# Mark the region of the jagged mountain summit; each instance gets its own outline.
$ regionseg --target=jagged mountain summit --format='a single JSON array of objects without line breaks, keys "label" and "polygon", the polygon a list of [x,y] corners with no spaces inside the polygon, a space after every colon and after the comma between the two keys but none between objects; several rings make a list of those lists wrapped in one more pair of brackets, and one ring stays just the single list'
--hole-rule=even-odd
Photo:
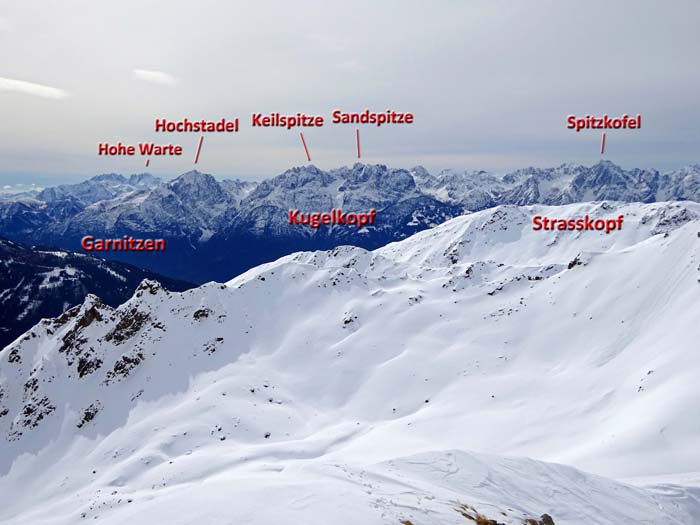
[{"label": "jagged mountain summit", "polygon": [[472,172],[446,170],[434,177],[427,177],[423,185],[430,193],[441,196],[446,200],[459,203],[474,211],[500,204],[513,204],[517,205],[540,204],[557,205],[591,201],[614,200],[626,202],[644,202],[700,200],[700,164],[662,174],[655,170],[630,169],[626,170],[609,161],[602,161],[590,167],[570,164],[564,164],[555,168],[529,168],[517,170],[498,177],[482,171]]},{"label": "jagged mountain summit", "polygon": [[104,200],[109,200],[124,194],[146,190],[156,187],[162,182],[159,178],[147,173],[132,175],[128,177],[119,174],[111,173],[98,175],[86,181],[77,184],[67,185],[61,185],[44,189],[35,196],[38,200],[49,203],[66,199],[71,199],[85,206]]},{"label": "jagged mountain summit", "polygon": [[[102,175],[80,184],[46,189],[37,195],[15,195],[0,199],[0,235],[22,242],[50,244],[79,251],[81,238],[86,235],[104,238],[127,236],[165,238],[169,249],[162,253],[107,252],[105,256],[142,266],[167,275],[192,281],[226,280],[254,266],[298,250],[329,249],[345,243],[373,249],[404,238],[463,214],[501,205],[557,204],[607,200],[630,202],[651,202],[673,200],[700,201],[700,165],[662,174],[654,170],[625,170],[605,160],[591,167],[567,165],[547,169],[529,168],[499,176],[481,171],[471,172],[448,170],[433,176],[420,166],[409,170],[362,164],[326,171],[310,166],[294,168],[262,182],[220,181],[194,170],[166,183],[145,175],[132,176]],[[365,212],[372,208],[377,210],[377,222],[360,230],[336,225],[316,229],[289,223],[288,210],[299,209],[305,212],[324,212],[335,208],[350,212]]]},{"label": "jagged mountain summit", "polygon": [[169,289],[180,292],[195,285],[169,278],[119,262],[105,260],[79,253],[25,245],[0,238],[0,349],[44,318],[56,317],[75,304],[81,304],[89,293],[100,295],[107,305],[117,306],[129,299],[142,279],[156,279]]},{"label": "jagged mountain summit", "polygon": [[[12,524],[67,523],[96,519],[104,523],[329,523],[333,522],[439,524],[491,519],[509,525],[538,522],[560,525],[640,523],[692,524],[700,517],[697,444],[699,413],[697,296],[700,292],[700,205],[693,203],[587,203],[562,206],[501,206],[457,218],[374,251],[345,246],[326,251],[296,253],[248,271],[225,284],[210,283],[182,293],[168,292],[152,281],[144,281],[130,300],[114,309],[93,296],[56,319],[44,320],[0,353],[0,492],[8,502],[0,508],[0,519]],[[625,217],[625,227],[620,233],[533,231],[531,219],[535,215]],[[666,476],[665,483],[646,481],[639,487],[601,477]]]}]

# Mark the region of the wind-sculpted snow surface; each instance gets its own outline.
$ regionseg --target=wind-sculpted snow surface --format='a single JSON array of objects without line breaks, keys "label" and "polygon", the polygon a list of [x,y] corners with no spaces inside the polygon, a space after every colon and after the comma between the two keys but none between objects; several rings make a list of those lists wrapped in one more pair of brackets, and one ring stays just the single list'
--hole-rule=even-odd
[{"label": "wind-sculpted snow surface", "polygon": [[[700,521],[699,489],[671,481],[679,473],[700,471],[697,443],[700,415],[698,298],[700,294],[700,205],[689,203],[624,204],[595,202],[558,207],[502,206],[455,219],[373,252],[344,246],[329,251],[297,253],[253,269],[225,284],[211,283],[179,294],[145,280],[130,300],[118,308],[106,307],[95,296],[58,318],[42,321],[0,354],[0,523],[61,524],[97,519],[103,523],[290,523],[437,524],[470,522],[568,524],[691,524]],[[531,217],[536,214],[563,217],[625,217],[621,232],[532,231]],[[663,476],[666,482],[640,488],[603,477]]]}]

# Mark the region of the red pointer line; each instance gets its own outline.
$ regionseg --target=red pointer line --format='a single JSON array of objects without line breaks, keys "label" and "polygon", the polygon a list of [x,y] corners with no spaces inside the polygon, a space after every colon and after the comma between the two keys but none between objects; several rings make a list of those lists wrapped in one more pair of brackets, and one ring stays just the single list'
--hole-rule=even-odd
[{"label": "red pointer line", "polygon": [[300,132],[300,136],[308,161],[310,161],[311,160],[307,146],[302,132]]},{"label": "red pointer line", "polygon": [[605,132],[602,133],[601,148],[601,155],[604,154],[605,148],[605,144],[606,136]]},{"label": "red pointer line", "polygon": [[361,152],[359,134],[359,130],[360,129],[356,128],[356,139],[357,157],[358,159],[361,158]]},{"label": "red pointer line", "polygon": [[200,136],[196,153],[194,160],[195,165],[198,161],[203,141],[203,136]]}]

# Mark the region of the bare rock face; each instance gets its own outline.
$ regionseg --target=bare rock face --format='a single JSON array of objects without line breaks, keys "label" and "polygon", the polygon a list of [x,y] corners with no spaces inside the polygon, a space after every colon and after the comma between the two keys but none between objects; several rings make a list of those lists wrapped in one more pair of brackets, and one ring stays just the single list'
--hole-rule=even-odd
[{"label": "bare rock face", "polygon": [[[42,321],[5,351],[2,368],[7,371],[15,370],[16,378],[13,383],[24,377],[21,390],[12,389],[0,381],[0,419],[9,421],[3,425],[6,439],[11,442],[21,441],[28,431],[40,428],[57,409],[63,396],[77,395],[75,404],[86,406],[74,424],[80,429],[97,418],[102,411],[110,407],[109,397],[86,402],[81,398],[94,384],[110,385],[125,380],[146,358],[145,349],[149,340],[156,340],[165,331],[163,324],[156,320],[148,303],[139,303],[140,298],[155,300],[168,294],[157,281],[144,280],[136,289],[131,301],[117,309],[103,303],[99,297],[89,294],[81,305],[71,308],[58,317]],[[37,361],[36,354],[42,347],[43,342],[51,341],[52,351]],[[66,387],[57,389],[54,384],[60,376]],[[18,407],[13,414],[9,405],[13,403]]]},{"label": "bare rock face", "polygon": [[150,317],[148,313],[140,311],[136,308],[132,308],[127,312],[122,313],[118,322],[115,327],[104,336],[104,341],[111,342],[116,345],[120,345],[126,342],[141,330],[146,324],[150,322]]},{"label": "bare rock face", "polygon": [[[0,310],[0,349],[7,345],[42,319],[58,318],[53,321],[54,329],[58,329],[80,311],[79,307],[71,308],[81,303],[90,294],[99,296],[104,303],[113,307],[121,304],[131,297],[137,287],[145,280],[149,283],[143,293],[154,293],[162,282],[168,288],[175,291],[188,289],[194,285],[169,278],[119,262],[106,260],[75,252],[26,245],[0,238],[0,291],[3,301]],[[100,316],[99,307],[86,315],[83,322],[88,324],[99,319],[91,319],[91,315]]]}]

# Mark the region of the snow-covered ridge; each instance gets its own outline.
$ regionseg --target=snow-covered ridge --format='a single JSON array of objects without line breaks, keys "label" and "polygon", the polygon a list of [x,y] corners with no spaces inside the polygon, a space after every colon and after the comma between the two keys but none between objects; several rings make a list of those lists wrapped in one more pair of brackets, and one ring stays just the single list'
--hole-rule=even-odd
[{"label": "snow-covered ridge", "polygon": [[[700,471],[697,448],[699,409],[697,296],[700,292],[700,205],[693,203],[626,204],[597,202],[562,206],[503,206],[464,216],[373,252],[351,247],[295,254],[251,270],[225,284],[211,283],[183,293],[170,293],[146,280],[128,302],[113,310],[94,297],[56,319],[45,320],[0,353],[0,492],[7,497],[0,523],[64,523],[97,516],[108,523],[190,522],[206,510],[207,521],[329,523],[341,516],[353,523],[462,523],[476,513],[509,525],[550,515],[556,524],[695,523],[700,515],[697,489],[682,487],[637,488],[547,462],[563,463],[613,477],[654,476]],[[531,216],[579,217],[587,213],[599,217],[625,216],[623,230],[617,233],[532,231]],[[527,456],[539,461],[501,456]]]},{"label": "snow-covered ridge", "polygon": [[258,182],[235,180],[218,181],[209,174],[190,171],[167,183],[147,174],[133,175],[128,178],[117,174],[100,175],[82,183],[48,188],[34,196],[16,196],[0,198],[0,234],[21,234],[36,238],[46,226],[53,237],[80,231],[118,232],[124,230],[147,232],[159,231],[201,242],[207,241],[213,233],[222,233],[232,229],[259,230],[284,230],[284,218],[266,213],[268,209],[319,211],[335,208],[358,212],[373,208],[390,213],[390,207],[408,201],[418,211],[428,198],[432,202],[430,216],[418,224],[439,223],[466,210],[475,211],[500,205],[563,204],[601,200],[616,200],[628,202],[652,202],[672,200],[700,201],[700,164],[661,174],[657,170],[624,169],[606,160],[590,167],[567,164],[554,168],[528,168],[501,175],[478,171],[445,170],[433,176],[422,168],[398,169],[380,165],[357,164],[327,171],[311,166],[293,168],[277,176]]},{"label": "snow-covered ridge", "polygon": [[[324,249],[349,243],[370,249],[397,241],[461,215],[502,205],[556,205],[597,201],[651,202],[666,201],[700,201],[700,165],[664,173],[654,170],[624,169],[606,160],[592,166],[563,165],[553,168],[528,168],[498,176],[481,171],[448,170],[434,175],[420,167],[405,169],[364,163],[325,171],[312,165],[292,168],[279,175],[257,182],[234,180],[217,181],[212,175],[193,170],[165,183],[147,175],[125,177],[113,174],[99,176],[79,184],[49,188],[39,193],[0,198],[0,236],[24,242],[80,250],[80,240],[88,233],[96,238],[114,238],[124,236],[164,238],[172,248],[150,259],[132,253],[106,254],[165,275],[197,283],[226,280],[264,262],[276,259],[296,249]],[[307,213],[341,209],[345,212],[365,212],[375,208],[377,220],[360,231],[338,225],[312,229],[289,223],[288,212],[297,209]]]},{"label": "snow-covered ridge", "polygon": [[159,279],[167,286],[175,290],[184,290],[193,285],[172,280],[160,275],[118,262],[108,261],[80,253],[47,249],[25,245],[0,238],[0,348],[4,347],[43,318],[59,315],[70,307],[83,301],[87,293],[99,293],[105,302],[116,306],[127,300],[141,281],[146,278]]}]

